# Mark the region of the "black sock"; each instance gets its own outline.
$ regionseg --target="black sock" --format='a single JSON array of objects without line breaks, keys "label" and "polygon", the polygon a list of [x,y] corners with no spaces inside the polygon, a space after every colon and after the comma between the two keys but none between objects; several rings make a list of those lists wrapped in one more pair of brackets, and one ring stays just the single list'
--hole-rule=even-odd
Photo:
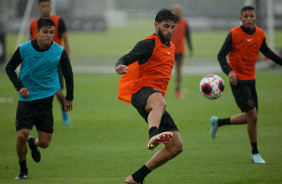
[{"label": "black sock", "polygon": [[225,125],[229,125],[230,123],[230,118],[226,118],[224,119],[218,119],[218,127]]},{"label": "black sock", "polygon": [[149,170],[144,164],[140,169],[133,174],[132,175],[133,180],[138,183],[142,183],[144,179],[151,171],[152,170]]},{"label": "black sock", "polygon": [[149,139],[154,136],[158,134],[158,128],[155,126],[154,126],[150,128],[149,131]]},{"label": "black sock", "polygon": [[22,162],[19,161],[20,169],[21,172],[27,172],[28,170],[26,164],[26,160]]},{"label": "black sock", "polygon": [[257,142],[253,143],[251,143],[252,150],[252,154],[256,154],[260,152],[258,151],[257,146]]}]

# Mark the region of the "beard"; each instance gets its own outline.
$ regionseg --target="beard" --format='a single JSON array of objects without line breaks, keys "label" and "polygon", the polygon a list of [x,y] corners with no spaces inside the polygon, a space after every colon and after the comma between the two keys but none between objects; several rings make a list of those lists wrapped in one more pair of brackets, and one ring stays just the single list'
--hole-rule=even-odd
[{"label": "beard", "polygon": [[161,42],[165,44],[166,43],[170,42],[171,40],[171,38],[166,38],[162,31],[161,32],[160,28],[158,28],[158,34],[161,41]]}]

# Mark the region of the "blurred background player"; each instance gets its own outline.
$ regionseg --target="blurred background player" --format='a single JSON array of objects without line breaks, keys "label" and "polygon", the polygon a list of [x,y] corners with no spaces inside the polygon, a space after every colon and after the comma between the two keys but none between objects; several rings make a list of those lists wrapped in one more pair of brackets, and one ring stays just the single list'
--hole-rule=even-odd
[{"label": "blurred background player", "polygon": [[[244,6],[241,10],[241,16],[239,17],[242,25],[231,29],[218,55],[218,60],[224,73],[228,74],[233,95],[238,106],[244,114],[239,114],[223,119],[213,116],[211,119],[211,135],[214,140],[218,128],[224,125],[247,124],[247,129],[252,149],[251,160],[255,163],[266,163],[260,156],[257,146],[257,131],[258,101],[255,83],[255,66],[258,59],[259,50],[268,58],[272,60],[277,64],[282,65],[282,59],[269,49],[266,43],[264,31],[255,25],[257,18],[254,7],[250,6]],[[229,64],[226,58],[227,54],[229,58]]]},{"label": "blurred background player", "polygon": [[145,177],[153,170],[161,166],[181,153],[183,149],[182,146],[182,142],[176,124],[170,115],[166,110],[166,103],[164,99],[174,62],[174,52],[175,48],[172,42],[170,41],[176,21],[176,17],[171,10],[165,9],[161,9],[156,15],[154,24],[155,28],[155,33],[137,43],[137,45],[127,54],[119,59],[116,64],[116,70],[117,74],[123,75],[120,81],[118,98],[121,100],[133,105],[148,124],[149,132],[149,140],[147,144],[147,148],[153,151],[160,143],[164,143],[165,147],[158,151],[150,160],[134,173],[125,179],[125,184],[142,184]]},{"label": "blurred background player", "polygon": [[[39,162],[41,158],[39,147],[44,149],[48,147],[51,141],[53,130],[53,113],[52,111],[54,94],[61,89],[57,72],[60,64],[63,74],[65,78],[67,90],[67,94],[63,110],[68,111],[72,110],[73,92],[73,75],[71,65],[66,50],[62,47],[53,41],[55,27],[55,23],[51,20],[47,18],[40,18],[38,21],[38,28],[37,32],[38,38],[24,43],[19,46],[6,66],[6,71],[15,88],[19,93],[19,98],[16,116],[16,122],[17,138],[16,147],[20,168],[20,172],[15,179],[28,179],[28,171],[26,162],[27,148],[26,142],[28,142],[32,157],[35,162]],[[36,126],[38,137],[36,139],[28,135],[33,126]],[[19,76],[17,76],[16,71],[17,67],[21,64]]]},{"label": "blurred background player", "polygon": [[175,4],[173,7],[173,12],[178,18],[178,20],[171,39],[175,46],[175,51],[176,79],[176,83],[175,96],[178,98],[185,98],[185,95],[180,91],[182,75],[181,77],[181,71],[183,59],[183,57],[185,50],[185,40],[186,40],[189,47],[189,54],[191,58],[193,55],[193,49],[191,40],[190,29],[188,24],[185,18],[181,17],[182,15],[182,8],[180,4]]},{"label": "blurred background player", "polygon": [[[61,17],[55,15],[51,15],[52,6],[51,5],[51,0],[39,0],[38,3],[38,8],[41,14],[41,17],[44,17],[49,18],[54,21],[55,25],[54,41],[60,45],[62,46],[62,42],[63,40],[65,50],[68,54],[68,55],[70,59],[70,49],[66,25],[64,21]],[[65,97],[66,97],[63,90],[64,86],[63,79],[62,70],[61,72],[60,66],[58,72],[58,73],[60,81],[61,89],[55,94],[61,105],[61,109],[63,118],[64,125],[69,125],[71,121],[70,116],[69,118],[69,113],[64,111],[64,105]],[[36,34],[37,26],[37,22],[39,18],[38,18],[31,21],[30,26],[30,36],[29,40],[38,38],[37,37],[37,32]]]}]

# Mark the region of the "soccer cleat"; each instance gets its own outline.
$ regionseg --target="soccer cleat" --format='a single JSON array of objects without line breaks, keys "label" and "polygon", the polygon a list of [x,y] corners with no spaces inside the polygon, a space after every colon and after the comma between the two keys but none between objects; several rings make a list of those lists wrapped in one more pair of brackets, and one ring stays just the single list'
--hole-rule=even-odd
[{"label": "soccer cleat", "polygon": [[262,163],[266,163],[265,160],[263,160],[259,153],[255,154],[251,154],[251,157],[250,158],[252,162],[260,164]]},{"label": "soccer cleat", "polygon": [[132,175],[130,175],[125,179],[125,183],[123,184],[143,184],[143,181],[142,183],[138,183],[134,181]]},{"label": "soccer cleat", "polygon": [[212,138],[215,139],[217,130],[218,128],[218,120],[219,118],[215,116],[212,116],[210,120],[211,124],[211,126],[210,133]]},{"label": "soccer cleat", "polygon": [[15,177],[16,180],[27,179],[28,177],[28,171],[20,171],[20,172],[17,177]]},{"label": "soccer cleat", "polygon": [[71,120],[69,116],[69,113],[62,110],[63,122],[65,126],[68,126],[70,124]]},{"label": "soccer cleat", "polygon": [[28,139],[28,144],[31,151],[31,155],[33,159],[35,162],[39,162],[41,159],[41,154],[38,147],[33,143],[33,144],[31,143],[35,141],[35,139],[31,136],[29,136]]},{"label": "soccer cleat", "polygon": [[176,91],[175,94],[176,97],[180,99],[184,99],[185,97],[185,96],[182,92],[178,91]]},{"label": "soccer cleat", "polygon": [[171,140],[171,139],[173,135],[173,133],[171,132],[163,132],[159,134],[152,137],[148,142],[147,147],[148,149],[153,151],[160,143],[166,143]]}]

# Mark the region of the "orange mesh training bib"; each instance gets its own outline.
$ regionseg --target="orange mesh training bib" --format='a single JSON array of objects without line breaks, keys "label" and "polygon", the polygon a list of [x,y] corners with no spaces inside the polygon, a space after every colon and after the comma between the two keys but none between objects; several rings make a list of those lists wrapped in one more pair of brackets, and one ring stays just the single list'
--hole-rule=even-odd
[{"label": "orange mesh training bib", "polygon": [[229,66],[232,68],[236,75],[238,80],[254,80],[255,78],[255,67],[258,57],[260,49],[261,46],[265,38],[265,34],[263,30],[262,30],[256,26],[255,25],[256,31],[253,35],[250,35],[246,33],[242,30],[240,26],[238,26],[234,28],[230,30],[230,31],[232,35],[232,44],[233,42],[232,50],[228,53],[229,61]]},{"label": "orange mesh training bib", "polygon": [[128,103],[131,103],[131,96],[143,87],[145,86],[155,88],[162,93],[163,96],[165,96],[166,90],[170,79],[171,73],[174,63],[174,53],[175,47],[171,41],[170,43],[170,47],[168,47],[161,42],[159,38],[155,35],[152,35],[142,40],[151,39],[155,39],[155,47],[151,57],[145,64],[139,65],[137,61],[132,64],[128,66],[128,72],[122,76],[119,85],[119,90],[118,97],[119,99]]}]

